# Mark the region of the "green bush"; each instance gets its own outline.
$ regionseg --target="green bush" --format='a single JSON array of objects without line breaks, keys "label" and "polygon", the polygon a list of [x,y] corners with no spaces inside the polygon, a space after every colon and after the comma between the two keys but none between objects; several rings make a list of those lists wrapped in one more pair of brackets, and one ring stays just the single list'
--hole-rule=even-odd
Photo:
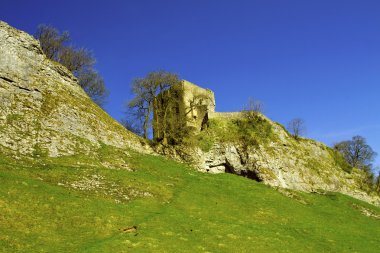
[{"label": "green bush", "polygon": [[338,151],[334,150],[330,148],[328,148],[328,150],[335,163],[335,165],[339,166],[341,168],[345,171],[349,173],[353,172],[352,171],[352,168]]},{"label": "green bush", "polygon": [[15,121],[21,120],[22,119],[22,115],[16,114],[10,114],[6,116],[8,117],[7,118],[6,121],[7,119],[7,124],[11,124]]},{"label": "green bush", "polygon": [[36,143],[33,148],[34,150],[32,154],[33,157],[38,158],[43,158],[48,156],[48,151],[44,148],[41,147],[40,144]]},{"label": "green bush", "polygon": [[214,139],[211,135],[207,134],[203,134],[205,135],[198,135],[197,138],[197,143],[200,148],[203,152],[207,152],[210,151],[214,143]]},{"label": "green bush", "polygon": [[276,139],[276,137],[273,132],[270,122],[258,113],[250,117],[243,117],[236,119],[211,119],[209,122],[209,126],[207,130],[201,132],[193,137],[193,144],[199,147],[205,152],[209,151],[216,140],[222,143],[234,143],[241,144],[245,147],[257,146],[260,144],[264,145]]},{"label": "green bush", "polygon": [[267,144],[270,140],[276,138],[273,134],[272,127],[270,123],[263,117],[256,113],[255,115],[236,120],[235,119],[235,123],[238,127],[239,133],[239,140],[246,146],[256,146],[260,144]]}]

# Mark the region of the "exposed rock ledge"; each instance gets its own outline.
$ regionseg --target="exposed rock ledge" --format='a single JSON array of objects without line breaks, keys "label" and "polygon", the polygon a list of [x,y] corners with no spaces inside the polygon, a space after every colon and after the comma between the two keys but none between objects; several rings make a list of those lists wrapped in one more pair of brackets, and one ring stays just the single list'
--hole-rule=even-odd
[{"label": "exposed rock ledge", "polygon": [[65,67],[46,58],[41,49],[38,41],[28,34],[18,30],[1,21],[0,22],[0,151],[24,155],[41,155],[56,156],[90,152],[99,148],[102,143],[122,148],[127,147],[145,151],[144,142],[136,136],[126,130],[95,104],[90,99],[78,84],[76,79]]},{"label": "exposed rock ledge", "polygon": [[[271,186],[310,192],[322,192],[326,191],[339,192],[379,206],[380,202],[380,197],[374,193],[368,194],[363,182],[365,178],[364,172],[357,169],[347,172],[342,169],[334,156],[334,151],[321,143],[308,139],[294,140],[282,126],[262,116],[271,126],[275,140],[248,147],[242,144],[239,140],[226,142],[219,139],[215,130],[212,125],[209,130],[201,135],[208,136],[214,141],[209,150],[203,150],[199,147],[188,148],[190,147],[164,148],[161,151],[175,158],[191,162],[201,171],[212,173],[232,173],[259,181]],[[212,120],[218,121],[218,125],[228,131],[228,126],[222,124],[238,118],[238,114],[230,113],[224,115],[220,113],[213,115]]]}]

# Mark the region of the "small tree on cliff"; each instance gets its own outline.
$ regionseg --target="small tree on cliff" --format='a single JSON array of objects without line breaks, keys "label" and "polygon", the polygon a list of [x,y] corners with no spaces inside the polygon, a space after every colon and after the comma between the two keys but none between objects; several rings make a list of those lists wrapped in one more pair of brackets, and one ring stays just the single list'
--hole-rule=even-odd
[{"label": "small tree on cliff", "polygon": [[254,122],[259,114],[262,113],[263,109],[263,104],[261,101],[254,99],[251,96],[248,100],[247,104],[244,107],[242,111],[243,117],[249,122]]},{"label": "small tree on cliff", "polygon": [[296,140],[298,140],[300,136],[304,134],[306,131],[305,123],[303,119],[299,118],[295,118],[290,121],[288,125],[288,130]]},{"label": "small tree on cliff", "polygon": [[41,47],[43,51],[48,58],[56,61],[59,62],[60,55],[67,42],[69,42],[70,38],[69,34],[66,30],[62,33],[60,33],[56,28],[44,24],[40,24],[37,28],[37,30],[35,34],[35,38],[39,40],[40,42]]},{"label": "small tree on cliff", "polygon": [[365,138],[361,136],[354,136],[351,140],[343,141],[335,144],[334,149],[338,151],[344,158],[350,166],[360,169],[364,171],[366,176],[363,178],[362,185],[367,189],[373,189],[375,185],[374,184],[374,175],[372,171],[373,167],[372,162],[377,154],[372,149],[367,143]]},{"label": "small tree on cliff", "polygon": [[96,60],[90,51],[84,48],[75,49],[72,45],[68,45],[70,38],[68,31],[61,33],[54,27],[42,24],[38,26],[35,36],[40,42],[41,47],[45,54],[48,58],[62,64],[78,78],[79,84],[94,102],[100,106],[104,105],[108,92],[105,86],[103,78],[98,74],[94,67]]},{"label": "small tree on cliff", "polygon": [[148,139],[149,130],[152,126],[153,131],[158,131],[162,129],[162,126],[159,125],[157,121],[158,117],[153,115],[153,113],[162,115],[166,115],[169,105],[167,102],[163,103],[157,103],[158,95],[162,92],[168,91],[170,88],[179,83],[179,77],[175,74],[164,71],[149,72],[144,78],[139,78],[134,80],[132,84],[132,92],[134,96],[127,104],[128,110],[134,114],[137,120],[141,120],[142,124],[143,132],[143,138]]},{"label": "small tree on cliff", "polygon": [[365,170],[372,166],[371,162],[372,162],[377,154],[372,149],[367,143],[365,138],[361,136],[354,136],[351,140],[343,141],[335,144],[334,149],[341,153],[347,162],[353,167]]},{"label": "small tree on cliff", "polygon": [[105,103],[108,95],[108,90],[107,90],[103,79],[94,69],[90,68],[86,69],[82,69],[78,72],[77,77],[80,85],[83,89],[95,103],[102,107]]},{"label": "small tree on cliff", "polygon": [[140,121],[136,121],[134,118],[128,117],[126,118],[121,120],[120,123],[122,125],[128,130],[135,134],[139,136],[143,136],[143,134],[144,134],[142,129],[141,122]]}]

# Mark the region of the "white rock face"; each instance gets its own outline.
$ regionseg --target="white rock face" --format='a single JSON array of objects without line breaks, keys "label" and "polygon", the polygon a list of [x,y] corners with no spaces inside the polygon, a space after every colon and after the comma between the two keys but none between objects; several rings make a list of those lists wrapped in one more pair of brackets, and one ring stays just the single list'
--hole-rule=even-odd
[{"label": "white rock face", "polygon": [[[244,146],[239,140],[231,140],[227,142],[218,138],[218,131],[209,128],[208,136],[212,135],[215,140],[209,151],[203,151],[199,148],[187,151],[187,155],[191,156],[190,160],[202,171],[212,173],[231,173],[247,177],[264,183],[271,186],[310,192],[330,191],[335,192],[340,192],[380,206],[380,199],[378,195],[372,194],[367,194],[364,183],[365,176],[364,172],[356,169],[349,173],[342,169],[334,156],[334,152],[322,143],[307,139],[302,139],[297,141],[292,137],[278,124],[271,121],[265,117],[261,115],[270,125],[273,133],[272,140],[262,144],[259,140],[259,145]],[[235,118],[221,116],[223,117],[214,117],[214,120],[220,120],[224,122],[237,119]],[[219,124],[222,129],[227,125]],[[186,147],[181,151],[186,153]],[[229,129],[225,130],[229,133]]]},{"label": "white rock face", "polygon": [[136,136],[126,130],[99,107],[95,105],[78,84],[76,78],[64,67],[46,58],[41,49],[38,41],[28,34],[18,30],[0,21],[0,149],[6,152],[28,155],[43,155],[56,156],[80,153],[88,153],[100,147],[101,143],[123,148],[128,147],[143,151],[146,150],[141,140]]}]

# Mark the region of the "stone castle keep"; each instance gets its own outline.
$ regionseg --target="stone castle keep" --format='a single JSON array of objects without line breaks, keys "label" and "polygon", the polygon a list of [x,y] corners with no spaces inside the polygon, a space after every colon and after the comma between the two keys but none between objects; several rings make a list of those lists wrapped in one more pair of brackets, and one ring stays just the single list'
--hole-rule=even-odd
[{"label": "stone castle keep", "polygon": [[[155,103],[154,122],[159,126],[165,125],[172,128],[178,127],[180,122],[182,122],[183,126],[188,127],[196,131],[201,131],[207,123],[209,115],[215,112],[215,99],[214,94],[211,90],[202,88],[192,83],[185,80],[182,80],[181,82],[170,89],[160,94]],[[154,130],[154,139],[162,139],[165,134],[164,130],[160,129],[157,126]],[[157,110],[157,108],[164,108],[166,104],[167,110]]]}]

